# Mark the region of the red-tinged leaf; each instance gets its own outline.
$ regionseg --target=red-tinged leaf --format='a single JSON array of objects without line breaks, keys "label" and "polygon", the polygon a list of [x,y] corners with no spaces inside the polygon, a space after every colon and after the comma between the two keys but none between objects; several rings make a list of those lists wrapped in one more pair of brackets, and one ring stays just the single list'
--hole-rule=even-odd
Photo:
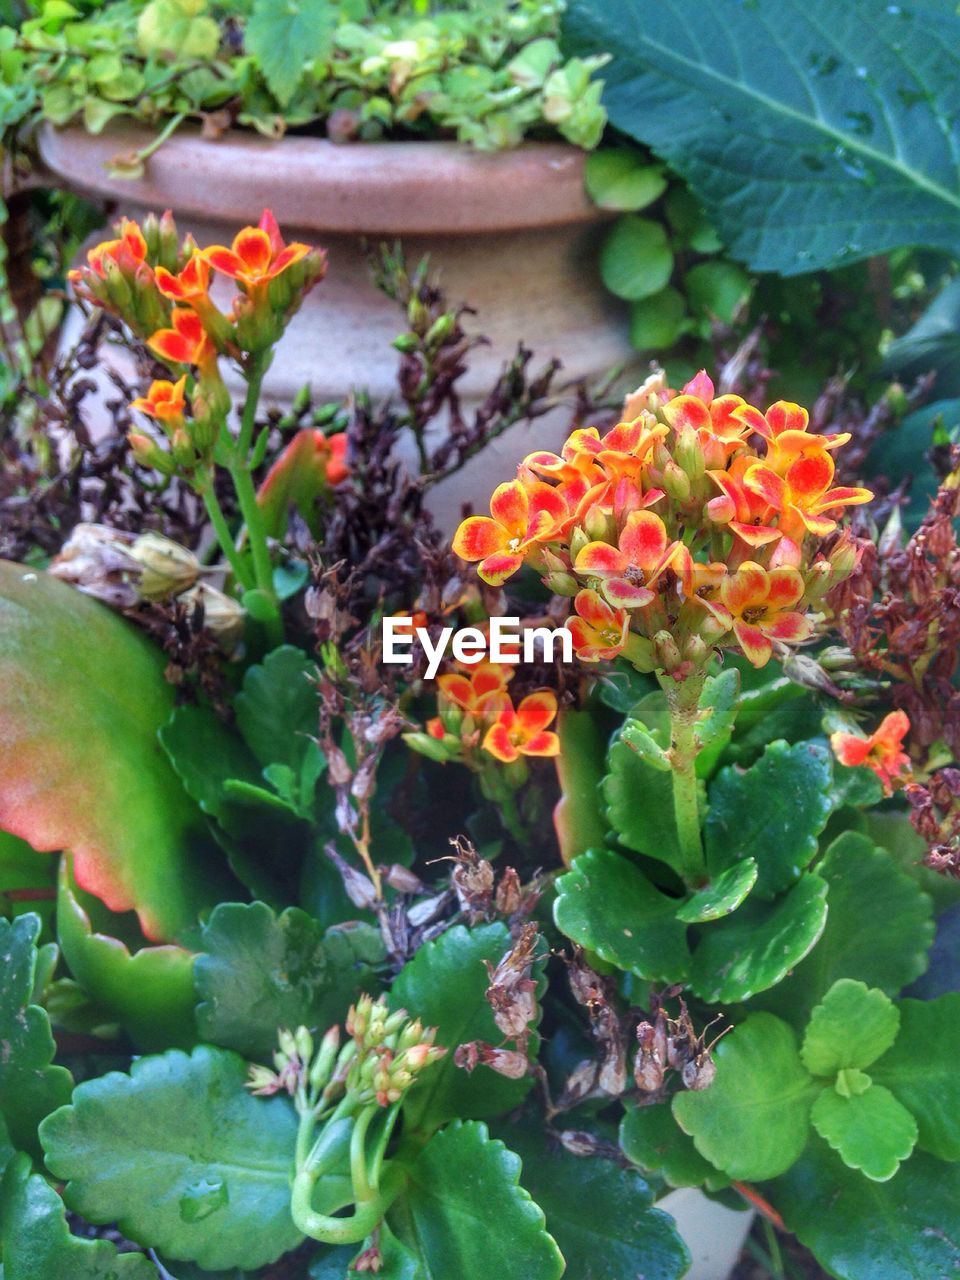
[{"label": "red-tinged leaf", "polygon": [[172,712],[175,692],[163,679],[163,658],[140,633],[105,607],[50,576],[0,560],[0,828],[19,836],[41,851],[71,850],[78,884],[117,912],[136,910],[146,937],[156,940],[189,939],[200,909],[221,897],[224,886],[212,869],[213,845],[198,807],[188,798],[161,749],[156,733]]},{"label": "red-tinged leaf", "polygon": [[269,470],[257,494],[257,503],[263,513],[267,535],[278,540],[284,536],[290,507],[294,507],[307,524],[314,536],[318,535],[320,523],[316,506],[317,499],[329,489],[328,467],[331,457],[330,444],[322,430],[306,428],[296,433]]}]

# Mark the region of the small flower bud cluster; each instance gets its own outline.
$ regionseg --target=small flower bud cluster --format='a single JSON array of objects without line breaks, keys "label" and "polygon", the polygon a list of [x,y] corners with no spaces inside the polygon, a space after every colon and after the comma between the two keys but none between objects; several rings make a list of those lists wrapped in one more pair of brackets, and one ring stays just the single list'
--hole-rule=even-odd
[{"label": "small flower bud cluster", "polygon": [[764,414],[737,395],[715,395],[713,383],[702,371],[676,396],[654,378],[626,401],[624,420],[602,435],[596,428],[575,430],[559,453],[531,453],[520,463],[516,479],[500,485],[491,498],[489,515],[466,518],[454,536],[453,551],[477,565],[482,580],[499,587],[525,563],[535,567],[554,593],[572,598],[574,612],[567,622],[579,659],[593,664],[622,654],[641,671],[664,671],[680,679],[704,668],[717,648],[738,648],[754,666],[764,666],[776,646],[799,644],[813,633],[813,616],[827,591],[854,571],[859,554],[852,540],[841,537],[826,556],[818,547],[836,527],[839,510],[871,499],[867,489],[834,486],[834,454],[850,437],[810,433],[808,413],[798,405],[779,401]]},{"label": "small flower bud cluster", "polygon": [[[325,254],[302,243],[285,243],[273,215],[266,209],[258,226],[241,229],[230,247],[217,245],[202,249],[188,236],[181,242],[169,211],[161,218],[147,217],[142,228],[128,218],[119,223],[117,237],[91,248],[86,265],[69,274],[78,295],[120,317],[170,370],[175,380],[155,379],[146,395],[135,400],[132,406],[159,425],[166,439],[164,447],[148,434],[131,432],[130,445],[139,464],[167,475],[178,474],[188,477],[209,463],[232,403],[219,371],[218,358],[226,354],[244,365],[252,358],[268,351],[278,340],[306,293],[326,272]],[[213,272],[235,281],[238,291],[229,314],[224,314],[209,296]]]},{"label": "small flower bud cluster", "polygon": [[435,1045],[436,1028],[425,1029],[420,1019],[411,1019],[403,1008],[390,1013],[385,996],[374,1000],[364,994],[349,1011],[345,1025],[356,1049],[346,1079],[346,1088],[362,1103],[374,1101],[384,1107],[399,1101],[424,1069],[444,1056],[447,1049]]}]

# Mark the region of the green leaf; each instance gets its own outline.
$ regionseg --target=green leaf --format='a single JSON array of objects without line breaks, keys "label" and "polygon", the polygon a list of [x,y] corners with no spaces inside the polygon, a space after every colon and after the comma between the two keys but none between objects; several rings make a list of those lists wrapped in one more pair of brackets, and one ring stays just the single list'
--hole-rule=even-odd
[{"label": "green leaf", "polygon": [[639,351],[659,351],[671,347],[688,327],[686,301],[676,288],[668,286],[659,292],[635,303],[631,310],[629,333],[632,346]]},{"label": "green leaf", "polygon": [[287,106],[296,90],[307,63],[321,55],[327,46],[336,18],[336,10],[329,0],[286,0],[279,6],[272,0],[255,0],[251,16],[246,25],[244,40],[246,51],[256,59],[271,90],[281,106]]},{"label": "green leaf", "polygon": [[657,293],[667,285],[673,270],[673,254],[669,247],[665,230],[659,222],[634,215],[628,215],[617,221],[605,240],[600,257],[600,270],[603,281],[607,288],[618,297],[631,301],[646,299]]},{"label": "green leaf", "polygon": [[243,686],[235,701],[237,724],[248,746],[263,767],[280,762],[298,771],[311,743],[310,736],[318,733],[319,704],[315,683],[317,672],[316,663],[300,649],[288,644],[272,651],[260,665],[248,668]]},{"label": "green leaf", "polygon": [[736,669],[728,669],[715,676],[707,676],[699,704],[700,717],[694,733],[700,750],[696,763],[698,777],[709,777],[716,765],[718,759],[730,741],[739,706],[740,674]]},{"label": "green leaf", "polygon": [[915,1153],[891,1180],[879,1184],[846,1167],[821,1140],[814,1138],[798,1163],[765,1192],[782,1213],[790,1230],[815,1254],[822,1265],[844,1280],[933,1280],[956,1275],[960,1267],[960,1165],[944,1163],[922,1153]]},{"label": "green leaf", "polygon": [[584,1160],[563,1150],[549,1147],[541,1123],[529,1121],[504,1125],[503,1137],[522,1160],[521,1182],[545,1213],[547,1229],[555,1238],[567,1267],[564,1274],[583,1280],[622,1280],[626,1277],[643,1275],[646,1280],[676,1280],[689,1266],[689,1253],[667,1214],[652,1207],[653,1196],[644,1179],[606,1159]]},{"label": "green leaf", "polygon": [[815,1076],[830,1076],[847,1068],[867,1068],[896,1041],[900,1021],[898,1009],[882,991],[852,979],[841,979],[834,984],[814,1009],[804,1037],[801,1054],[805,1067]]},{"label": "green leaf", "polygon": [[924,971],[934,932],[931,901],[907,874],[897,868],[889,855],[864,834],[846,831],[831,843],[816,872],[829,884],[827,922],[817,947],[776,990],[777,1007],[799,1027],[805,1026],[812,1009],[839,978],[854,978],[893,996]]},{"label": "green leaf", "polygon": [[803,742],[790,746],[782,741],[769,744],[761,758],[744,772],[732,765],[720,771],[710,789],[710,804],[704,829],[707,861],[711,872],[718,873],[748,855],[755,858],[760,869],[754,893],[769,898],[796,882],[817,851],[817,837],[824,828],[832,810],[830,794],[831,770],[829,750],[818,742]]},{"label": "green leaf", "polygon": [[569,52],[603,49],[615,54],[604,70],[604,102],[613,126],[651,147],[691,184],[733,255],[757,270],[794,274],[864,258],[904,244],[928,245],[956,254],[960,246],[960,141],[953,123],[952,87],[960,76],[960,18],[944,3],[850,7],[839,16],[834,0],[668,0],[656,5],[639,0],[572,0],[565,24]]},{"label": "green leaf", "polygon": [[484,1269],[499,1280],[558,1280],[565,1266],[557,1245],[545,1229],[543,1212],[519,1183],[521,1159],[488,1134],[485,1124],[474,1122],[455,1122],[432,1137],[410,1169],[408,1189],[388,1213],[388,1221],[399,1239],[416,1255],[422,1276],[468,1276],[482,1257]]},{"label": "green leaf", "polygon": [[531,1087],[532,1079],[510,1080],[481,1065],[471,1075],[454,1064],[454,1049],[460,1044],[478,1039],[499,1045],[503,1038],[493,1019],[493,1013],[485,997],[488,981],[484,961],[496,965],[511,946],[508,929],[500,923],[471,929],[456,925],[435,940],[422,945],[396,978],[390,995],[393,1008],[404,1007],[414,1016],[419,1016],[425,1025],[438,1027],[436,1042],[450,1050],[411,1090],[405,1104],[406,1119],[413,1127],[432,1129],[455,1117],[478,1118],[497,1115],[519,1105]]},{"label": "green leaf", "polygon": [[600,790],[606,755],[606,740],[595,717],[590,711],[564,707],[560,712],[557,729],[561,747],[555,762],[562,795],[554,810],[553,820],[564,865],[570,865],[576,857],[592,846],[602,844],[607,830]]},{"label": "green leaf", "polygon": [[653,767],[625,742],[617,741],[608,753],[608,773],[602,784],[602,792],[607,806],[609,822],[622,844],[635,851],[657,859],[678,870],[681,858],[675,823],[671,774]]},{"label": "green leaf", "polygon": [[827,884],[817,875],[806,873],[790,891],[770,904],[749,900],[735,913],[709,928],[694,953],[690,984],[695,993],[710,1003],[736,1003],[777,984],[817,943],[827,919]]},{"label": "green leaf", "polygon": [[213,844],[202,817],[157,746],[156,735],[171,713],[175,690],[163,678],[164,656],[136,629],[90,597],[48,575],[0,561],[0,825],[43,851],[70,849],[78,883],[117,912],[136,909],[145,934],[153,940],[188,940],[200,909],[223,895],[224,877],[211,871]]},{"label": "green leaf", "polygon": [[698,1152],[733,1179],[759,1180],[774,1177],[788,1169],[802,1152],[807,1142],[811,1105],[819,1090],[802,1065],[794,1031],[784,1022],[767,1013],[755,1013],[721,1040],[712,1053],[718,1070],[714,1082],[704,1091],[682,1091],[673,1097],[673,1113],[683,1130],[692,1136]]},{"label": "green leaf", "polygon": [[246,1089],[246,1064],[237,1054],[201,1045],[189,1056],[178,1050],[134,1061],[129,1076],[115,1072],[84,1083],[74,1091],[73,1102],[47,1118],[40,1132],[48,1166],[57,1178],[69,1180],[63,1195],[68,1206],[94,1223],[116,1223],[127,1238],[149,1244],[170,1259],[193,1261],[210,1270],[242,1266],[253,1271],[296,1246],[301,1238],[291,1218],[288,1199],[298,1120],[287,1098],[256,1099]]},{"label": "green leaf", "polygon": [[0,919],[0,1079],[0,1109],[13,1143],[18,1148],[38,1153],[37,1127],[42,1119],[69,1098],[73,1082],[70,1071],[52,1064],[56,1048],[46,1011],[32,1002],[35,994],[38,957],[36,943],[40,930],[40,919],[34,914],[26,914],[11,922]]},{"label": "green leaf", "polygon": [[260,784],[262,779],[255,760],[235,732],[231,732],[208,707],[186,704],[176,708],[169,720],[159,731],[160,742],[189,795],[198,803],[203,811],[225,826],[229,825],[230,815],[226,782],[235,779],[254,785]]},{"label": "green leaf", "polygon": [[325,935],[319,923],[297,907],[288,908],[278,915],[262,901],[249,904],[229,903],[218,905],[204,925],[194,973],[198,997],[197,1022],[204,1039],[264,1062],[276,1047],[278,1029],[304,1025],[321,1033],[344,1018],[349,1005],[363,989],[373,989],[378,985],[373,967],[364,959],[363,948],[373,931],[362,925],[351,931],[331,930]]},{"label": "green leaf", "polygon": [[[952,279],[938,294],[916,322],[907,332],[890,343],[884,354],[884,371],[911,378],[933,369],[937,371],[936,388],[938,399],[960,395],[960,280]],[[905,422],[896,429],[897,436],[905,433]]]},{"label": "green leaf", "polygon": [[50,934],[50,919],[54,910],[54,898],[57,875],[57,860],[34,850],[26,841],[0,830],[0,915],[10,918],[31,911],[40,916],[46,933]]},{"label": "green leaf", "polygon": [[63,955],[74,979],[92,999],[126,1029],[139,1049],[148,1052],[168,1047],[191,1047],[198,1037],[194,1017],[193,954],[175,945],[149,946],[136,930],[126,931],[126,919],[111,915],[99,900],[78,889],[71,878],[69,857],[62,857],[57,905],[57,935]]},{"label": "green leaf", "polygon": [[690,1137],[680,1128],[668,1102],[651,1105],[628,1105],[620,1129],[620,1144],[625,1156],[646,1172],[661,1175],[670,1187],[706,1187],[710,1190],[717,1190],[727,1185],[729,1180],[700,1155]]},{"label": "green leaf", "polygon": [[832,1088],[825,1089],[815,1101],[811,1113],[811,1122],[822,1138],[837,1152],[848,1167],[859,1170],[872,1180],[882,1182],[894,1176],[901,1162],[910,1156],[917,1139],[917,1124],[913,1117],[888,1089],[872,1084],[865,1091],[846,1097]]},{"label": "green leaf", "polygon": [[660,166],[648,163],[635,147],[615,147],[598,150],[587,156],[584,171],[585,185],[589,196],[599,207],[627,212],[637,211],[652,203],[665,191],[667,183]]},{"label": "green leaf", "polygon": [[894,1045],[871,1069],[872,1078],[887,1087],[918,1121],[919,1147],[943,1160],[960,1161],[960,993],[953,993],[928,1001],[906,999],[900,1002],[900,1032]]},{"label": "green leaf", "polygon": [[847,805],[862,808],[869,808],[879,803],[883,797],[883,786],[875,772],[866,766],[847,767],[835,760],[833,766],[834,773],[833,802],[835,809]]},{"label": "green leaf", "polygon": [[206,6],[191,0],[150,0],[140,16],[137,28],[139,48],[144,55],[166,61],[177,60],[210,60],[216,55],[220,42],[220,32],[216,21],[198,11]]},{"label": "green leaf", "polygon": [[688,299],[693,307],[726,324],[732,323],[749,296],[752,288],[750,278],[742,268],[733,263],[719,260],[700,263],[684,273],[683,282]]},{"label": "green leaf", "polygon": [[755,859],[746,858],[730,867],[713,879],[684,903],[676,912],[677,919],[690,924],[708,922],[732,913],[745,899],[756,882],[758,869]]},{"label": "green leaf", "polygon": [[68,1229],[62,1200],[44,1178],[31,1174],[29,1158],[22,1154],[17,1156],[7,1169],[0,1194],[0,1219],[2,1226],[3,1280],[105,1280],[156,1280],[157,1270],[144,1255],[133,1253],[118,1254],[116,1246],[107,1240],[83,1240],[72,1235]]},{"label": "green leaf", "polygon": [[668,755],[638,720],[628,720],[621,729],[619,740],[637,754],[644,763],[661,772],[669,772],[671,767]]},{"label": "green leaf", "polygon": [[604,850],[592,850],[578,858],[571,870],[557,880],[554,916],[558,928],[568,937],[611,964],[643,978],[670,983],[685,980],[689,963],[685,926],[676,918],[677,901],[659,892],[638,867],[620,855]]}]

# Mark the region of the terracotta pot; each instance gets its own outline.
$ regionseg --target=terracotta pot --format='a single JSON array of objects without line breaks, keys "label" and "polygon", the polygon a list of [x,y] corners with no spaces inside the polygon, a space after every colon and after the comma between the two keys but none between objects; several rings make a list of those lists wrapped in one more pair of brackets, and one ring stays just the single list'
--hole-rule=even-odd
[{"label": "terracotta pot", "polygon": [[[57,178],[72,188],[114,203],[119,211],[135,215],[171,207],[182,229],[192,231],[201,244],[227,241],[239,225],[257,220],[264,205],[270,205],[286,235],[324,245],[331,264],[325,281],[308,298],[280,347],[265,389],[279,401],[289,400],[305,382],[323,399],[338,399],[354,387],[366,387],[377,397],[391,391],[397,356],[389,344],[403,327],[403,316],[371,283],[360,240],[401,239],[410,261],[428,254],[452,302],[469,302],[479,313],[475,323],[492,344],[476,354],[462,385],[465,403],[482,399],[521,338],[543,359],[558,356],[569,379],[600,373],[630,357],[624,313],[605,291],[597,273],[596,250],[605,216],[590,203],[583,189],[583,152],[562,144],[530,144],[506,153],[478,153],[449,142],[335,144],[315,138],[291,137],[278,142],[236,132],[214,143],[186,130],[177,134],[149,159],[142,180],[109,178],[103,165],[114,155],[145,145],[151,134],[127,127],[92,137],[79,128],[44,129],[39,137],[42,159]],[[529,439],[552,446],[563,433],[563,423],[508,433],[485,458],[482,469],[499,479],[530,446]],[[469,490],[479,494],[477,462],[463,484],[454,485],[440,506],[452,509]]]}]

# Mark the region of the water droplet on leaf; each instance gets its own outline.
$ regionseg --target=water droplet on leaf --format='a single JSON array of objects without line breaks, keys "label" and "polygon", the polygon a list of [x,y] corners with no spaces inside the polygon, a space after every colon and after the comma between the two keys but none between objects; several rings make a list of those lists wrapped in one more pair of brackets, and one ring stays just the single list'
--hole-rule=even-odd
[{"label": "water droplet on leaf", "polygon": [[224,1180],[216,1176],[201,1177],[186,1188],[179,1201],[179,1210],[181,1219],[188,1223],[198,1222],[208,1217],[225,1206],[229,1199],[227,1185]]}]

